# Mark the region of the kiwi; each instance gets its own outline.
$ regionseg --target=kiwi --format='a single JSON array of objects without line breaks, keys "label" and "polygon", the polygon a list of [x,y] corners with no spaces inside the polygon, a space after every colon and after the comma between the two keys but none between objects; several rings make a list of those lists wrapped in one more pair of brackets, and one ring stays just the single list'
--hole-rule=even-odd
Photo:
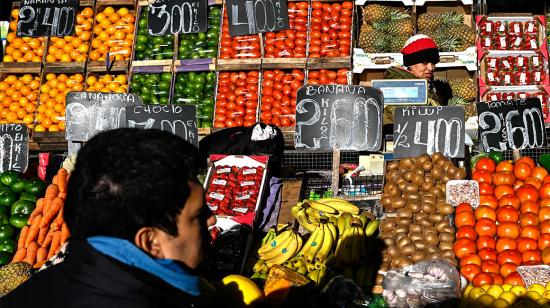
[{"label": "kiwi", "polygon": [[448,174],[449,173],[444,173],[442,177],[441,178],[442,183],[446,183],[452,179],[453,178],[452,175]]},{"label": "kiwi", "polygon": [[379,270],[384,272],[389,270],[390,269],[389,265],[390,261],[388,262],[386,262],[382,263]]},{"label": "kiwi", "polygon": [[403,179],[406,181],[411,182],[412,180],[412,178],[414,174],[412,171],[405,171],[403,174]]},{"label": "kiwi", "polygon": [[443,171],[440,166],[436,166],[432,168],[431,173],[431,174],[435,180],[437,180],[441,179],[442,175],[443,175]]},{"label": "kiwi", "polygon": [[414,233],[422,233],[423,231],[423,227],[419,224],[415,223],[411,223],[413,224],[409,225],[409,231],[411,234]]},{"label": "kiwi", "polygon": [[426,254],[425,252],[421,250],[417,250],[411,255],[411,259],[415,262],[419,262],[420,261],[425,260],[426,256]]},{"label": "kiwi", "polygon": [[395,234],[407,234],[408,232],[408,227],[406,226],[399,226],[395,228],[394,233]]},{"label": "kiwi", "polygon": [[403,208],[396,211],[396,213],[398,218],[403,218],[412,219],[413,214],[411,210],[412,209],[407,208]]},{"label": "kiwi", "polygon": [[398,170],[399,168],[399,162],[397,161],[389,161],[386,166],[387,170]]},{"label": "kiwi", "polygon": [[455,175],[454,179],[457,180],[462,180],[466,178],[466,172],[465,168],[461,167],[463,168],[458,168],[458,172]]},{"label": "kiwi", "polygon": [[394,238],[390,237],[387,237],[383,239],[384,242],[386,246],[394,246],[395,244],[395,242]]},{"label": "kiwi", "polygon": [[395,220],[385,219],[383,220],[382,221],[380,227],[381,230],[393,230],[395,228],[396,222]]},{"label": "kiwi", "polygon": [[419,223],[423,220],[429,219],[428,218],[428,214],[424,213],[420,212],[422,213],[416,213],[418,214],[414,215],[413,220],[414,222]]},{"label": "kiwi", "polygon": [[453,233],[454,235],[454,230],[452,226],[451,228],[450,224],[449,226],[446,226],[442,228],[440,232],[446,232]]},{"label": "kiwi", "polygon": [[435,260],[436,259],[440,259],[441,257],[440,253],[438,252],[432,252],[434,253],[429,253],[426,257],[426,259],[431,259]]},{"label": "kiwi", "polygon": [[387,195],[383,195],[380,201],[381,205],[385,208],[390,208],[392,205],[392,198],[394,197]]},{"label": "kiwi", "polygon": [[409,199],[409,203],[408,201],[406,208],[410,210],[413,214],[415,214],[421,211],[421,207],[419,203],[415,201],[410,201]]},{"label": "kiwi", "polygon": [[414,201],[417,202],[421,200],[421,195],[417,193],[411,193],[407,195],[407,199],[410,201]]},{"label": "kiwi", "polygon": [[395,246],[388,246],[386,250],[389,256],[393,258],[392,259],[398,256],[399,256],[399,249]]},{"label": "kiwi", "polygon": [[443,215],[450,215],[452,214],[454,210],[451,204],[439,202],[437,206],[437,212],[438,212]]},{"label": "kiwi", "polygon": [[403,237],[405,238],[401,238],[398,242],[397,240],[397,245],[395,245],[399,248],[403,248],[401,247],[408,245],[412,243],[411,239],[407,237]]},{"label": "kiwi", "polygon": [[429,218],[432,223],[436,224],[444,220],[444,216],[443,215],[436,212],[430,214]]},{"label": "kiwi", "polygon": [[375,283],[377,285],[382,285],[383,281],[385,276],[381,274],[377,274],[376,276]]},{"label": "kiwi", "polygon": [[418,249],[425,249],[427,246],[425,242],[421,239],[413,241],[413,245]]},{"label": "kiwi", "polygon": [[438,152],[431,154],[432,161],[435,161],[436,162],[442,159],[446,159],[445,158],[442,153]]},{"label": "kiwi", "polygon": [[421,155],[416,159],[419,163],[424,164],[426,162],[431,162],[432,158],[427,154],[423,154]]},{"label": "kiwi", "polygon": [[425,249],[426,252],[429,253],[439,252],[440,251],[437,247],[429,245],[427,245],[427,247]]},{"label": "kiwi", "polygon": [[409,237],[413,242],[422,241],[422,243],[424,238],[421,232],[411,232],[409,235]]},{"label": "kiwi", "polygon": [[390,202],[392,208],[397,209],[403,208],[406,204],[407,200],[405,198],[401,197],[393,196],[395,197],[391,197]]},{"label": "kiwi", "polygon": [[442,249],[440,252],[441,256],[445,258],[450,258],[454,259],[455,257],[455,255],[452,249]]},{"label": "kiwi", "polygon": [[421,207],[422,212],[429,215],[430,214],[434,213],[436,209],[436,205],[435,207],[434,203],[426,203],[426,202],[422,204]]},{"label": "kiwi", "polygon": [[426,243],[433,246],[437,246],[439,243],[439,238],[436,233],[426,233],[425,235],[425,239]]},{"label": "kiwi", "polygon": [[424,182],[424,177],[422,175],[416,174],[413,177],[412,181],[413,183],[417,188],[417,190],[419,186],[420,188]]},{"label": "kiwi", "polygon": [[398,218],[397,222],[397,226],[400,227],[406,227],[408,230],[408,227],[411,223],[411,219],[409,218],[404,217],[402,218]]},{"label": "kiwi", "polygon": [[405,187],[404,192],[407,193],[414,193],[418,192],[418,187],[417,185],[408,183],[408,184],[405,185]]},{"label": "kiwi", "polygon": [[426,231],[427,228],[431,228],[433,227],[433,223],[428,219],[425,219],[418,222],[423,226],[423,227]]},{"label": "kiwi", "polygon": [[449,226],[449,222],[448,222],[444,220],[442,221],[441,221],[435,224],[435,228],[438,232],[442,233],[443,232],[442,230],[447,226]]},{"label": "kiwi", "polygon": [[401,253],[404,255],[409,256],[413,254],[415,252],[416,248],[414,245],[410,244],[409,244],[401,247]]},{"label": "kiwi", "polygon": [[440,241],[439,246],[438,246],[440,250],[451,250],[452,252],[453,246],[453,242],[451,241]]},{"label": "kiwi", "polygon": [[441,232],[439,235],[439,239],[441,243],[446,242],[451,242],[451,244],[454,240],[454,234],[446,232]]}]

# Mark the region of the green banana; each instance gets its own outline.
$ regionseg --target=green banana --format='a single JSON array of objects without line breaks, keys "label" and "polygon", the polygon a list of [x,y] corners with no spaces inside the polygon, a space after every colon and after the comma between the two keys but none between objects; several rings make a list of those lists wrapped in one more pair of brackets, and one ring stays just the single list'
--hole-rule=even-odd
[{"label": "green banana", "polygon": [[354,234],[352,246],[352,255],[351,260],[352,264],[357,264],[362,260],[360,259],[366,255],[365,250],[365,235],[364,231],[361,226],[355,225],[351,227],[354,229]]},{"label": "green banana", "polygon": [[365,228],[367,225],[369,221],[368,217],[363,215],[354,215],[354,218],[356,218],[360,220],[361,222],[361,227]]},{"label": "green banana", "polygon": [[276,236],[276,231],[275,227],[270,227],[267,233],[264,237],[261,242],[261,246],[260,247],[272,241]]},{"label": "green banana", "polygon": [[308,271],[307,272],[307,268],[306,266],[302,266],[298,268],[296,272],[302,275],[306,275]]},{"label": "green banana", "polygon": [[315,270],[309,272],[308,277],[309,278],[318,285],[319,285],[326,274],[326,269],[322,268],[321,269]]},{"label": "green banana", "polygon": [[254,264],[253,268],[253,272],[258,273],[260,273],[267,272],[268,268],[264,260],[259,260]]},{"label": "green banana", "polygon": [[366,266],[360,266],[355,273],[354,280],[358,286],[359,286],[363,289],[365,289],[365,282],[367,274],[367,270]]},{"label": "green banana", "polygon": [[321,203],[332,208],[337,211],[343,213],[358,214],[360,213],[360,209],[356,206],[348,201],[336,198],[323,198],[316,200],[317,203]]},{"label": "green banana", "polygon": [[365,235],[368,237],[372,236],[377,231],[380,224],[380,221],[378,220],[371,220],[365,228]]},{"label": "green banana", "polygon": [[287,230],[283,232],[270,242],[262,246],[258,251],[260,259],[266,260],[273,259],[281,253],[282,249],[286,249],[286,248],[293,240],[293,234],[294,234],[293,230]]}]

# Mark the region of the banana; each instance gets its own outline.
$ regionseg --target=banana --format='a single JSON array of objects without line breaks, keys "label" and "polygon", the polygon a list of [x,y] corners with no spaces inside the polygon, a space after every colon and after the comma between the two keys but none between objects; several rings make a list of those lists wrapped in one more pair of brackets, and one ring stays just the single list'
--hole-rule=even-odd
[{"label": "banana", "polygon": [[354,281],[355,281],[357,285],[361,287],[363,289],[365,289],[365,281],[367,274],[367,270],[366,266],[360,266],[355,273]]},{"label": "banana", "polygon": [[328,214],[324,212],[314,208],[310,206],[311,207],[307,207],[305,211],[309,218],[319,221],[323,218],[324,219],[331,220],[329,219],[333,218],[337,216],[333,214]]},{"label": "banana", "polygon": [[260,258],[264,260],[271,259],[280,254],[281,250],[291,243],[293,239],[293,230],[286,230],[276,237],[270,242],[260,247],[258,251]]},{"label": "banana", "polygon": [[338,213],[338,211],[332,207],[319,202],[310,200],[305,200],[304,203],[317,210],[322,212],[326,215],[333,214],[333,215],[337,215]]},{"label": "banana", "polygon": [[302,275],[306,275],[308,271],[307,272],[307,268],[306,266],[302,266],[298,268],[296,272]]},{"label": "banana", "polygon": [[309,220],[305,211],[305,209],[301,209],[303,210],[298,211],[296,217],[297,220],[299,224],[309,232],[312,233],[316,229],[317,225]]},{"label": "banana", "polygon": [[310,271],[308,275],[308,277],[318,285],[319,285],[322,280],[326,274],[326,269],[322,268],[322,269]]},{"label": "banana", "polygon": [[364,231],[361,226],[355,225],[351,227],[354,229],[354,233],[352,247],[352,255],[351,260],[352,264],[358,264],[361,260],[362,257],[365,256],[365,235]]},{"label": "banana", "polygon": [[262,273],[267,272],[268,268],[264,260],[259,260],[254,264],[253,269],[253,271],[256,273]]},{"label": "banana", "polygon": [[349,228],[352,215],[348,213],[342,213],[338,218],[337,224],[339,236],[342,237],[342,236],[347,229]]},{"label": "banana", "polygon": [[336,241],[338,238],[338,231],[334,223],[330,222],[326,223],[327,227],[331,233],[334,241]]},{"label": "banana", "polygon": [[368,223],[364,230],[365,232],[365,236],[369,237],[373,235],[377,231],[380,224],[380,221],[378,220],[373,220]]},{"label": "banana", "polygon": [[295,205],[291,207],[291,213],[293,217],[297,218],[297,214],[302,208],[301,206]]},{"label": "banana", "polygon": [[323,262],[328,256],[331,253],[334,240],[334,238],[331,232],[328,228],[327,223],[322,223],[320,227],[323,229],[323,236],[322,245],[319,249],[315,256],[314,261],[317,262]]},{"label": "banana", "polygon": [[276,264],[278,265],[282,264],[293,257],[298,253],[301,248],[300,236],[292,231],[292,239],[288,245],[284,246],[280,249],[280,254],[270,259],[266,259],[266,265],[269,267]]},{"label": "banana", "polygon": [[272,241],[276,236],[276,231],[275,227],[270,227],[267,233],[264,237],[261,242],[261,246],[260,247]]},{"label": "banana", "polygon": [[352,245],[353,237],[353,230],[350,226],[344,233],[340,239],[337,245],[335,256],[335,260],[337,265],[349,264],[351,260]]},{"label": "banana", "polygon": [[325,229],[322,228],[323,225],[319,225],[316,230],[318,232],[314,232],[315,236],[313,241],[312,241],[310,245],[312,247],[310,248],[305,256],[306,261],[309,263],[313,263],[315,259],[315,257],[321,248],[323,244],[323,242],[325,238]]},{"label": "banana", "polygon": [[354,214],[356,214],[356,215],[360,213],[360,209],[356,206],[348,201],[336,198],[321,198],[316,201],[317,203],[321,203],[325,205],[330,207],[339,212]]},{"label": "banana", "polygon": [[361,221],[361,225],[364,229],[366,227],[369,221],[368,217],[363,215],[355,215],[353,217],[358,219]]}]

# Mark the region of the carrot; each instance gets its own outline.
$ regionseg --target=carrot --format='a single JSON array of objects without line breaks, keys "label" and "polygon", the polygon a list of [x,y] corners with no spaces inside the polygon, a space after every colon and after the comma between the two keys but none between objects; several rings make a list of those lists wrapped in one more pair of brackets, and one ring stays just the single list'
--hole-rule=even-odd
[{"label": "carrot", "polygon": [[39,234],[40,229],[39,225],[42,218],[42,215],[37,215],[33,220],[30,226],[25,242],[25,247],[28,248],[28,245],[38,237],[38,232]]},{"label": "carrot", "polygon": [[57,175],[54,175],[52,179],[52,184],[53,184],[57,185],[58,183],[57,177],[58,179]]},{"label": "carrot", "polygon": [[59,187],[55,184],[51,184],[47,187],[44,198],[52,200],[53,199],[59,194]]},{"label": "carrot", "polygon": [[18,241],[18,249],[24,248],[25,246],[26,240],[28,233],[30,227],[28,226],[24,226],[21,230]]},{"label": "carrot", "polygon": [[25,258],[27,249],[23,247],[17,250],[12,260],[12,264],[14,262],[19,262],[24,260]]},{"label": "carrot", "polygon": [[24,261],[32,265],[36,262],[37,253],[38,247],[39,247],[37,242],[34,241],[30,243],[27,248],[27,252]]},{"label": "carrot", "polygon": [[48,232],[48,228],[40,228],[39,234],[38,235],[38,239],[37,241],[40,246],[44,241]]},{"label": "carrot", "polygon": [[57,232],[54,232],[50,248],[48,254],[47,259],[49,259],[53,256],[54,256],[60,246],[60,240],[61,232],[59,231],[55,231]]},{"label": "carrot", "polygon": [[57,179],[58,185],[60,192],[66,192],[67,184],[68,173],[66,169],[62,168],[60,168],[57,174]]},{"label": "carrot", "polygon": [[43,209],[44,205],[44,198],[41,198],[37,200],[35,209],[33,211],[29,217],[29,221],[33,222],[32,221],[32,220],[36,215],[41,214],[42,214]]},{"label": "carrot", "polygon": [[62,198],[56,197],[55,197],[52,202],[50,206],[45,213],[44,216],[41,217],[42,219],[40,223],[40,227],[45,227],[50,224],[51,220],[57,215],[62,208],[64,203]]},{"label": "carrot", "polygon": [[67,194],[66,192],[60,192],[58,196],[64,200],[66,200]]},{"label": "carrot", "polygon": [[48,254],[48,250],[46,248],[42,247],[40,247],[39,249],[38,247],[37,253],[36,262],[40,262],[46,260],[47,254]]},{"label": "carrot", "polygon": [[61,244],[65,244],[70,236],[70,234],[69,229],[66,223],[63,223],[63,224],[61,228],[61,235],[60,240]]},{"label": "carrot", "polygon": [[64,223],[63,216],[64,210],[62,207],[54,221],[51,223],[50,228],[51,228],[55,231],[59,231],[60,230],[63,223]]},{"label": "carrot", "polygon": [[48,260],[44,260],[40,262],[38,262],[34,265],[33,266],[34,269],[40,269],[47,261]]},{"label": "carrot", "polygon": [[42,244],[41,243],[41,247],[45,247],[45,248],[49,247],[52,241],[54,231],[51,228],[46,235],[46,236]]}]

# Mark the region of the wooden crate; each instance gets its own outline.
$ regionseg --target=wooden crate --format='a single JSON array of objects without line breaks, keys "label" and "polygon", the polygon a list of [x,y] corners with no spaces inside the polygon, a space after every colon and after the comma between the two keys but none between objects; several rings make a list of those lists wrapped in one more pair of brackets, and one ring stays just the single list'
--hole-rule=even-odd
[{"label": "wooden crate", "polygon": [[[128,68],[123,68],[119,68],[110,70],[111,71],[102,70],[98,70],[94,71],[89,69],[86,71],[85,82],[85,91],[93,91],[88,85],[86,81],[88,77],[93,75],[98,77],[98,78],[103,75],[109,74],[114,76],[123,74],[127,76],[128,82],[129,80],[129,76]],[[129,89],[129,82],[128,83],[127,85]]]},{"label": "wooden crate", "polygon": [[176,73],[177,72],[200,71],[215,71],[217,62],[215,58],[206,58],[202,59],[188,59],[174,60],[174,65]]},{"label": "wooden crate", "polygon": [[[170,73],[171,75],[170,87],[169,91],[168,102],[171,102],[173,94],[174,81],[175,79],[173,66],[140,66],[131,68],[128,78],[129,85],[130,84],[134,75],[139,74],[153,74]],[[132,90],[128,84],[128,93],[133,93]],[[135,94],[139,95],[138,93]]]},{"label": "wooden crate", "polygon": [[217,59],[216,70],[220,71],[224,71],[245,70],[245,71],[252,70],[259,70],[261,67],[261,57],[256,59]]},{"label": "wooden crate", "polygon": [[30,146],[30,150],[39,151],[67,151],[68,146],[65,137],[65,132],[36,132],[32,131],[30,138],[31,145]]},{"label": "wooden crate", "polygon": [[264,69],[305,69],[307,60],[306,58],[263,58],[261,66]]}]

